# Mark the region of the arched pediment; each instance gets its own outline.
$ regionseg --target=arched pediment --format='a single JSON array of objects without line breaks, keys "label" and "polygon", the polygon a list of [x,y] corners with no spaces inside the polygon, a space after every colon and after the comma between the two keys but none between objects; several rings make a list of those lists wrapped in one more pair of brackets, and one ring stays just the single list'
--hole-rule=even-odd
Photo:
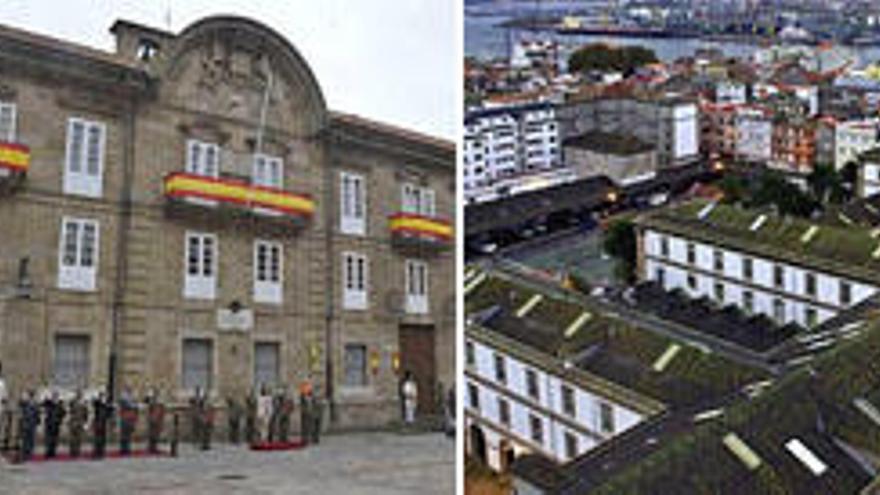
[{"label": "arched pediment", "polygon": [[319,85],[307,63],[287,40],[269,27],[246,18],[222,16],[205,18],[190,25],[180,33],[156,74],[160,81],[160,98],[178,107],[189,108],[199,112],[249,121],[258,122],[266,101],[266,126],[300,135],[313,135],[324,127],[327,117],[326,104]]}]

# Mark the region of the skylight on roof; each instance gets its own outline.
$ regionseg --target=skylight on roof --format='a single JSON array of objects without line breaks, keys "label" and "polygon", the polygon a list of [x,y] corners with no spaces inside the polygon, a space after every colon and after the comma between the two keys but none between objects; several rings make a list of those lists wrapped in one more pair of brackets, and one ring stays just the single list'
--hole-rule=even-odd
[{"label": "skylight on roof", "polygon": [[536,294],[531,298],[521,307],[517,310],[516,315],[517,317],[521,318],[525,316],[535,307],[543,300],[544,296],[541,294]]},{"label": "skylight on roof", "polygon": [[697,214],[697,218],[701,220],[705,219],[715,208],[718,204],[715,202],[710,202],[701,209]]},{"label": "skylight on roof", "polygon": [[470,294],[469,293],[487,279],[488,275],[485,273],[480,273],[477,277],[473,279],[470,283],[465,286],[464,291],[464,295]]},{"label": "skylight on roof", "polygon": [[761,214],[752,223],[749,228],[750,231],[754,232],[760,229],[764,224],[767,220],[767,214]]},{"label": "skylight on roof", "polygon": [[785,445],[786,449],[800,461],[816,476],[821,476],[827,469],[827,465],[821,460],[798,439],[795,438],[788,441]]},{"label": "skylight on roof", "polygon": [[819,227],[815,225],[811,225],[802,235],[800,238],[801,244],[806,244],[810,242],[815,236],[819,232]]},{"label": "skylight on roof", "polygon": [[752,470],[757,469],[762,463],[761,458],[744,442],[734,433],[730,431],[722,440],[723,444],[745,465],[747,469]]},{"label": "skylight on roof", "polygon": [[675,357],[681,349],[681,345],[674,343],[669,345],[662,355],[654,362],[652,366],[653,370],[659,373],[663,371]]},{"label": "skylight on roof", "polygon": [[864,398],[856,398],[854,401],[854,406],[874,423],[880,427],[880,413],[877,409],[871,402]]},{"label": "skylight on roof", "polygon": [[585,311],[575,319],[569,326],[564,333],[565,338],[571,338],[578,332],[580,328],[592,318],[592,314],[586,311]]}]

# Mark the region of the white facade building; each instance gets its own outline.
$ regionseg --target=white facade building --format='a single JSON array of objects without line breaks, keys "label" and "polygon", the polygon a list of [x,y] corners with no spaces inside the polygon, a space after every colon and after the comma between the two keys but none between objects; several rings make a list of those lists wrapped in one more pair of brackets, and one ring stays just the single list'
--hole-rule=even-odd
[{"label": "white facade building", "polygon": [[749,161],[761,163],[768,163],[772,157],[772,118],[765,112],[759,109],[744,107],[737,110],[736,119],[736,153],[739,158]]},{"label": "white facade building", "polygon": [[862,154],[859,161],[860,165],[858,170],[859,174],[858,178],[857,193],[861,198],[867,198],[880,193],[880,147],[869,151]]},{"label": "white facade building", "polygon": [[877,147],[880,143],[878,139],[878,126],[880,122],[876,119],[868,119],[839,122],[835,125],[835,160],[834,165],[836,170],[840,170],[848,163],[856,161],[860,154]]},{"label": "white facade building", "polygon": [[521,106],[489,108],[470,113],[465,119],[464,156],[464,186],[466,199],[493,186],[499,181],[517,175],[545,171],[560,166],[560,152],[558,127],[553,106],[549,103],[535,103]]},{"label": "white facade building", "polygon": [[507,351],[469,336],[466,342],[467,353],[465,403],[467,432],[474,425],[479,425],[484,435],[487,463],[496,470],[503,470],[510,465],[504,455],[516,457],[529,453],[539,453],[560,463],[566,462],[584,453],[610,438],[634,426],[644,419],[642,415],[587,390],[566,379],[513,357]]},{"label": "white facade building", "polygon": [[728,104],[741,105],[747,103],[747,89],[745,84],[729,80],[718,82],[715,87],[715,103],[720,104]]},{"label": "white facade building", "polygon": [[[721,305],[736,305],[748,314],[764,314],[781,325],[794,322],[806,328],[813,327],[875,294],[878,288],[863,277],[858,278],[829,268],[830,264],[810,263],[808,257],[799,252],[795,262],[795,256],[771,256],[756,243],[756,249],[744,249],[742,239],[726,239],[721,231],[729,232],[728,227],[709,222],[703,227],[707,231],[702,235],[688,235],[683,228],[666,228],[663,224],[643,219],[640,223],[641,279],[658,282],[665,290],[682,289],[692,298],[708,297]],[[822,230],[831,227],[811,227],[808,223],[801,233],[801,248],[808,246],[817,236],[826,235]],[[763,214],[755,214],[753,221],[748,225],[750,230],[771,229],[766,224],[780,221]],[[773,236],[768,234],[767,241],[771,243]]]}]

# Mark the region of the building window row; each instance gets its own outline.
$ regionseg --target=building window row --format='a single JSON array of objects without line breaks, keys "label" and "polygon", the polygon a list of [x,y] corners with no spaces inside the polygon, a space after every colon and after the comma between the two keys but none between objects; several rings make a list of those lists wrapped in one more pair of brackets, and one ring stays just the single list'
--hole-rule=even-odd
[{"label": "building window row", "polygon": [[[97,287],[97,278],[100,235],[100,226],[97,220],[69,217],[63,217],[61,226],[59,252],[58,288],[81,291],[95,291]],[[219,242],[216,234],[190,231],[185,234],[183,296],[187,298],[210,300],[216,298],[219,251]],[[274,241],[255,240],[253,254],[254,284],[253,293],[255,302],[274,304],[281,304],[283,300],[284,249],[282,243]],[[343,256],[343,309],[362,310],[368,308],[369,266],[367,256],[361,253],[345,252]],[[426,313],[428,309],[428,262],[417,260],[406,260],[404,282],[407,296],[407,311],[411,313]]]},{"label": "building window row", "polygon": [[[778,264],[772,264],[772,283],[774,288],[781,290],[786,290],[786,271],[785,266]],[[807,297],[818,298],[818,287],[817,274],[807,271],[804,276],[804,292]],[[852,302],[852,284],[841,279],[838,286],[838,301],[841,306],[848,307]],[[743,256],[741,262],[741,276],[745,281],[753,282],[755,277],[754,268],[754,258]],[[714,271],[723,273],[725,269],[725,252],[716,248],[713,252],[713,267]],[[689,241],[686,245],[686,258],[689,265],[697,265],[696,245]],[[669,238],[662,235],[659,240],[659,247],[661,258],[670,258]],[[695,290],[697,286],[697,276],[689,273],[687,277],[687,286]],[[720,301],[724,298],[719,296],[719,292],[723,294],[723,287],[716,283],[715,288],[716,299]],[[662,277],[658,276],[658,280],[662,285]]]}]

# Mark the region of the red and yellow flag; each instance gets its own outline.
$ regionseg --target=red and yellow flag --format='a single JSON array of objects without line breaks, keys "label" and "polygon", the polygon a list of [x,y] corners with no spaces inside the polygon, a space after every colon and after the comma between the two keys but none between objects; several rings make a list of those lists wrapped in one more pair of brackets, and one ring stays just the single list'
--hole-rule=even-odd
[{"label": "red and yellow flag", "polygon": [[0,168],[11,169],[11,170],[24,172],[28,169],[30,162],[30,150],[27,146],[19,144],[0,142]]}]

